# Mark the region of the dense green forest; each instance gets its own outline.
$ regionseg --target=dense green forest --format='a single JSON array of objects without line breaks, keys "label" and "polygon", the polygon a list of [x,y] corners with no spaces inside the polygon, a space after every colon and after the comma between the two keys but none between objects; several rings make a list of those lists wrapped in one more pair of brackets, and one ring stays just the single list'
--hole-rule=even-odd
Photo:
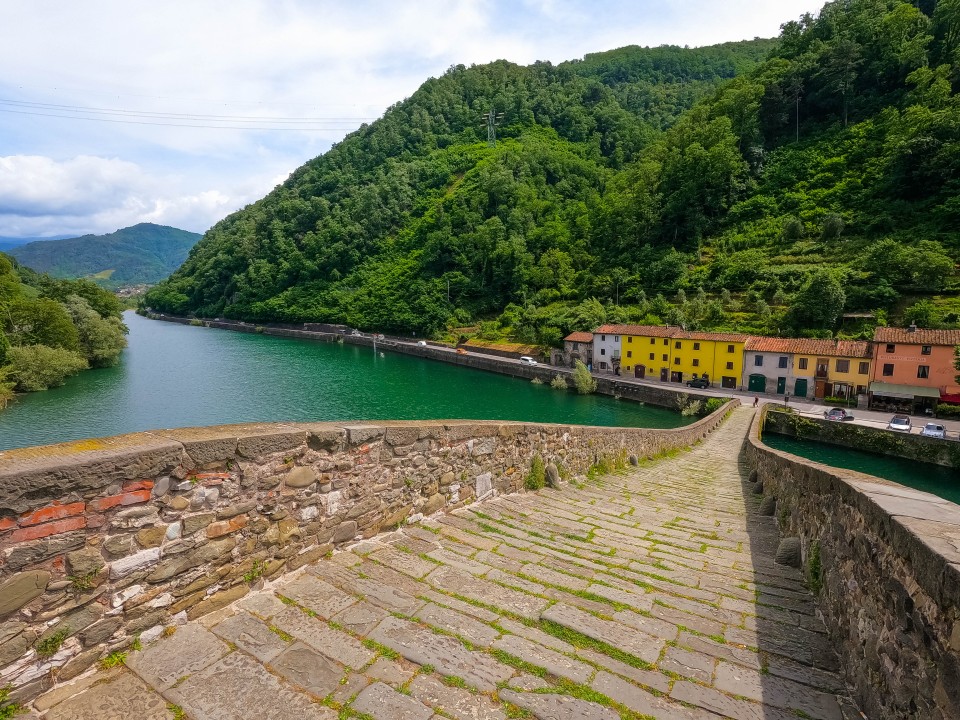
[{"label": "dense green forest", "polygon": [[37,391],[63,384],[66,378],[89,367],[101,367],[114,364],[125,346],[127,329],[121,320],[122,305],[114,295],[88,280],[61,280],[18,265],[9,257],[0,252],[0,407],[4,406],[15,391]]},{"label": "dense green forest", "polygon": [[201,236],[197,234],[171,227],[147,223],[142,223],[107,234],[91,235],[66,239],[35,241],[5,251],[24,265],[34,270],[60,278],[88,278],[105,287],[114,288],[131,285],[156,283],[168,276],[184,262],[189,251]]},{"label": "dense green forest", "polygon": [[[456,66],[301,168],[267,197],[215,225],[171,278],[148,294],[145,305],[164,312],[282,321],[325,320],[385,331],[441,333],[447,327],[479,324],[481,333],[555,345],[571,329],[590,329],[602,321],[684,323],[687,327],[804,334],[863,333],[879,322],[910,319],[922,325],[956,324],[960,311],[954,270],[960,239],[960,53],[960,0],[843,0],[783,26],[780,38],[704,48],[625,48],[562,64]],[[483,113],[503,113],[495,147],[488,146]],[[852,326],[841,321],[843,313],[865,316]]]}]

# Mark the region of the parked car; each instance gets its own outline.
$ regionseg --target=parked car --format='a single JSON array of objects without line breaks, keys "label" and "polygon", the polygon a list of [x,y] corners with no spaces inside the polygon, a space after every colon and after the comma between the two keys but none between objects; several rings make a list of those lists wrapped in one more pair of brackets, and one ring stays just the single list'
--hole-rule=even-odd
[{"label": "parked car", "polygon": [[688,381],[686,384],[689,387],[702,389],[710,387],[710,383],[709,379],[705,377],[699,378],[694,378]]},{"label": "parked car", "polygon": [[529,356],[521,356],[519,360],[521,364],[535,366],[539,363],[533,358]]},{"label": "parked car", "polygon": [[921,430],[920,435],[927,437],[939,438],[940,439],[945,439],[946,435],[946,431],[944,426],[936,423],[926,423]]},{"label": "parked car", "polygon": [[841,408],[833,408],[824,412],[824,416],[827,420],[836,421],[852,421],[854,418],[853,414]]},{"label": "parked car", "polygon": [[899,414],[893,416],[888,424],[888,429],[897,431],[910,433],[912,426],[910,416]]},{"label": "parked car", "polygon": [[418,346],[427,346],[427,342],[424,340],[420,340],[416,342]]}]

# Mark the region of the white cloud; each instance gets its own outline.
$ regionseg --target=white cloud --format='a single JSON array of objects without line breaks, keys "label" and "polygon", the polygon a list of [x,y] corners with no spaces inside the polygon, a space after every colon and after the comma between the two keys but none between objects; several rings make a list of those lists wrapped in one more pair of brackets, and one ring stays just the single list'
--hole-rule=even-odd
[{"label": "white cloud", "polygon": [[113,158],[81,156],[60,162],[44,156],[0,156],[0,225],[6,235],[34,236],[65,233],[108,232],[140,222],[152,222],[201,232],[227,214],[260,197],[277,183],[277,177],[263,178],[259,181],[249,177],[231,184],[229,193],[215,188],[187,194],[176,194],[179,185],[174,178],[154,177],[135,164]]},{"label": "white cloud", "polygon": [[[167,0],[157,3],[94,0],[67,4],[54,0],[2,0],[0,14],[0,151],[8,156],[0,170],[0,235],[33,234],[41,224],[47,233],[102,231],[106,225],[147,218],[200,230],[273,187],[274,180],[321,153],[362,122],[380,116],[386,107],[411,95],[427,77],[440,75],[452,64],[482,63],[504,58],[524,65],[540,58],[557,62],[625,45],[702,44],[777,34],[778,24],[819,8],[819,0],[662,0],[658,2],[615,0],[352,0]],[[217,115],[258,118],[258,126],[280,125],[275,118],[325,118],[313,132],[227,130],[169,125],[218,125]],[[145,113],[178,113],[184,117],[111,115],[113,122],[47,117],[68,114],[69,105]],[[46,108],[5,105],[10,101],[50,104]]]}]

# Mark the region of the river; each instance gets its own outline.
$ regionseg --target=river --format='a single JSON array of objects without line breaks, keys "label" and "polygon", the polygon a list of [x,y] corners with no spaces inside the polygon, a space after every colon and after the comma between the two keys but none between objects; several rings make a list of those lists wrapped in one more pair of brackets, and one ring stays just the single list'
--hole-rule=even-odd
[{"label": "river", "polygon": [[850,469],[890,480],[906,486],[933,494],[951,501],[960,504],[960,470],[928,463],[919,463],[906,459],[854,450],[848,448],[766,432],[763,435],[763,443],[773,448],[834,467]]},{"label": "river", "polygon": [[69,379],[64,387],[21,396],[0,414],[0,450],[155,429],[246,422],[385,420],[389,419],[494,419],[555,423],[662,428],[678,427],[693,420],[671,411],[598,395],[582,396],[527,381],[388,352],[375,354],[371,348],[227,331],[149,320],[128,311],[123,318],[130,329],[129,344],[116,367],[88,371]]}]

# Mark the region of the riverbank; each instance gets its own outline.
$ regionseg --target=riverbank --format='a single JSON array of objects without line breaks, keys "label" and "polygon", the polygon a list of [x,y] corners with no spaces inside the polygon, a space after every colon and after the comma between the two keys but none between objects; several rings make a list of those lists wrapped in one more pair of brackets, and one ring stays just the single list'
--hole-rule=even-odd
[{"label": "riverbank", "polygon": [[[420,345],[420,341],[403,338],[304,329],[293,325],[267,324],[259,325],[237,321],[184,318],[162,314],[149,313],[144,316],[150,319],[187,325],[200,325],[204,327],[247,333],[334,342],[377,349],[528,380],[538,379],[547,384],[558,374],[569,380],[573,372],[568,368],[541,364],[525,365],[515,359],[431,343]],[[706,401],[715,397],[725,399],[729,398],[711,391],[699,391],[683,387],[650,385],[619,378],[594,375],[597,385],[596,393],[678,411],[692,400]]]}]

